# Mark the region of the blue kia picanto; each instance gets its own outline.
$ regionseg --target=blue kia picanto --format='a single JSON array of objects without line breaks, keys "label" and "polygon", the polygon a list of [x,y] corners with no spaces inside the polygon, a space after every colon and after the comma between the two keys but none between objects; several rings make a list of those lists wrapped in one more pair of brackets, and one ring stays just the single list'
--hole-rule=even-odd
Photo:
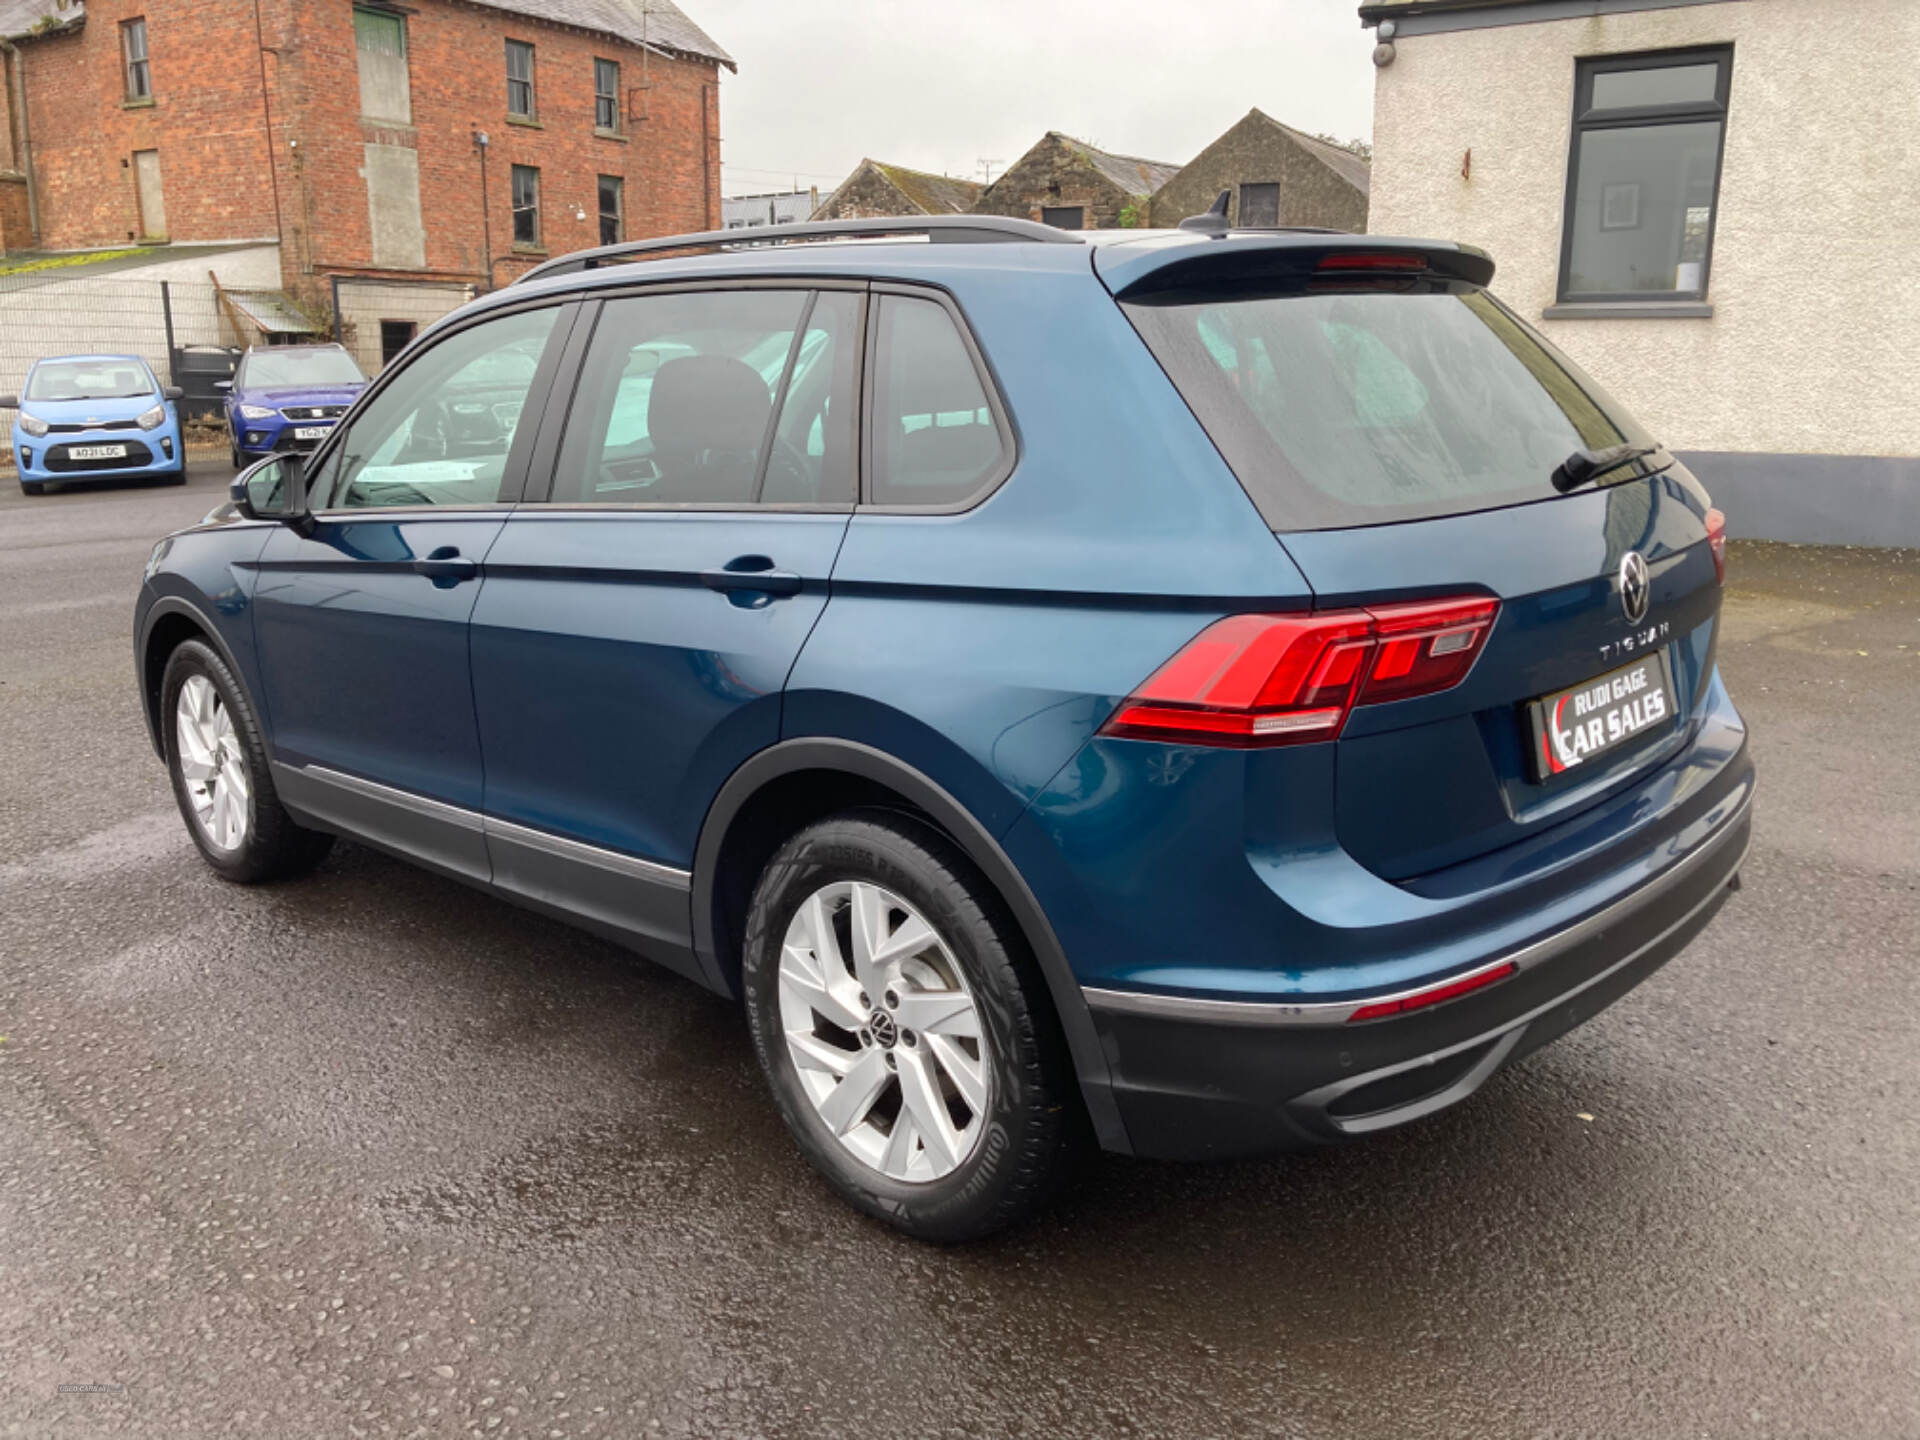
[{"label": "blue kia picanto", "polygon": [[236,479],[230,505],[155,547],[135,613],[139,692],[190,834],[216,872],[244,883],[297,874],[345,835],[619,942],[741,1004],[774,1103],[812,1164],[854,1206],[924,1238],[974,1237],[1028,1214],[1086,1142],[1147,1157],[1217,1158],[1345,1140],[1433,1114],[1623,995],[1684,948],[1738,885],[1755,783],[1745,730],[1716,669],[1726,529],[1697,480],[1489,290],[1490,258],[1454,244],[1273,229],[1066,233],[1022,221],[964,218],[799,226],[777,247],[711,234],[568,255],[443,319],[373,385],[311,457],[274,456]]},{"label": "blue kia picanto", "polygon": [[175,403],[183,394],[178,388],[161,385],[145,361],[132,355],[77,355],[42,359],[31,367],[20,394],[0,396],[0,407],[17,411],[10,436],[20,485],[27,495],[39,495],[65,481],[105,479],[150,478],[177,485],[185,481],[181,430]]}]

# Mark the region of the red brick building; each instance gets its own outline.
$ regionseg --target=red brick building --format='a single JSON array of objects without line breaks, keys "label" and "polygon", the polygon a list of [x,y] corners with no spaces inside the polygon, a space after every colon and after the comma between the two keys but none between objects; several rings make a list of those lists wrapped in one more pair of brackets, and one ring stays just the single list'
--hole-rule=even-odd
[{"label": "red brick building", "polygon": [[0,249],[84,249],[136,242],[277,241],[287,287],[314,293],[331,274],[502,283],[540,257],[602,242],[720,226],[718,71],[735,68],[730,56],[669,0],[257,0],[0,0]]}]

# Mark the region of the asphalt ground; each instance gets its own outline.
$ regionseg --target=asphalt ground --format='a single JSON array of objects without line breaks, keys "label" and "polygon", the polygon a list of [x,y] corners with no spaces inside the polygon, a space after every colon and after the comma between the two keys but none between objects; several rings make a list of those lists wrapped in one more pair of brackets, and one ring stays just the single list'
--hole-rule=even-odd
[{"label": "asphalt ground", "polygon": [[109,488],[0,504],[0,1435],[34,1436],[743,1435],[1920,1436],[1920,553],[1734,545],[1721,663],[1750,725],[1762,782],[1746,885],[1689,951],[1612,1009],[1428,1123],[1353,1147],[1256,1163],[1184,1168],[1103,1157],[1039,1224],[973,1248],[940,1250],[905,1241],[847,1211],[807,1171],[763,1095],[738,1016],[725,1004],[604,944],[354,846],[299,884],[241,890],[199,863],[142,731],[130,667],[130,604],[150,542],[218,501],[226,471],[203,469],[185,490]]}]

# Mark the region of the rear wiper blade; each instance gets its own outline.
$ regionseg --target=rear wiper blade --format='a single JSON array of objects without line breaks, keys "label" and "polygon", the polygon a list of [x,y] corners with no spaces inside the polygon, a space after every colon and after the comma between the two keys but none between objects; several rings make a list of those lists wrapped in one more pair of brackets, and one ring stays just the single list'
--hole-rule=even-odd
[{"label": "rear wiper blade", "polygon": [[1596,450],[1578,449],[1551,473],[1550,481],[1558,492],[1567,493],[1624,464],[1659,453],[1665,448],[1657,443],[1639,445],[1623,444]]}]

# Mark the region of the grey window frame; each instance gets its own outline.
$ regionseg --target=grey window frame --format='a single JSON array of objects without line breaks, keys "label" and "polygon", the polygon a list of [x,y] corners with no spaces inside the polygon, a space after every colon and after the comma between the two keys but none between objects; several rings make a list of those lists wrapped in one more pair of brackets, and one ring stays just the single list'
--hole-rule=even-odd
[{"label": "grey window frame", "polygon": [[[1697,309],[1711,293],[1711,273],[1725,157],[1734,48],[1731,43],[1577,59],[1566,175],[1556,299],[1558,305],[1617,304],[1686,306]],[[1721,127],[1714,168],[1712,197],[1698,291],[1570,291],[1568,287],[1574,232],[1581,140],[1587,132],[1709,120],[1717,121]],[[1666,69],[1711,63],[1719,65],[1712,100],[1596,110],[1592,106],[1595,75],[1630,71]]]},{"label": "grey window frame", "polygon": [[512,510],[526,499],[538,465],[556,384],[565,375],[564,363],[576,339],[582,307],[579,295],[540,296],[523,302],[490,307],[458,322],[434,327],[425,342],[375,376],[334,425],[332,433],[304,458],[303,471],[309,486],[334,458],[357,419],[401,376],[448,339],[478,325],[549,307],[558,311],[532,381],[508,455],[498,498],[492,503],[473,505],[319,507],[309,487],[309,503],[316,518],[351,518],[390,513],[447,514]]},{"label": "grey window frame", "polygon": [[[1041,222],[1067,232],[1080,232],[1087,229],[1086,205],[1058,205],[1056,206],[1042,206]],[[1078,223],[1071,226],[1060,224],[1057,220],[1046,218],[1050,215],[1062,215],[1070,211],[1078,216]]]},{"label": "grey window frame", "polygon": [[1236,199],[1237,211],[1235,219],[1238,226],[1253,228],[1264,228],[1264,221],[1259,224],[1247,218],[1248,191],[1270,192],[1273,203],[1273,226],[1279,227],[1281,188],[1277,181],[1262,181],[1258,182],[1240,182]]},{"label": "grey window frame", "polygon": [[[152,78],[149,37],[146,16],[136,16],[123,21],[119,26],[123,59],[124,100],[128,102],[151,101],[154,97]],[[134,56],[132,40],[138,34],[140,55]]]},{"label": "grey window frame", "polygon": [[[723,280],[677,281],[612,286],[574,295],[582,309],[569,342],[570,353],[553,382],[549,408],[520,502],[542,514],[565,512],[690,512],[752,515],[771,513],[850,513],[863,507],[867,469],[865,412],[873,310],[871,291],[881,287],[861,278],[812,276],[800,274]],[[798,334],[804,336],[819,294],[830,292],[852,293],[861,299],[853,343],[854,372],[850,389],[863,410],[854,432],[855,499],[820,502],[630,502],[552,501],[559,452],[576,403],[587,354],[604,302],[677,293],[705,294],[754,289],[804,292],[809,296],[802,310]],[[768,423],[777,425],[790,375],[785,374]]]},{"label": "grey window frame", "polygon": [[[594,129],[609,134],[621,134],[620,77],[620,62],[596,56],[593,60],[595,112]],[[601,90],[603,69],[611,72],[612,89],[605,91]],[[602,123],[603,102],[612,117]]]},{"label": "grey window frame", "polygon": [[[536,48],[533,43],[509,38],[505,42],[507,93],[507,114],[510,118],[531,121],[537,121]],[[514,75],[514,61],[517,54],[525,54],[526,72],[524,77]],[[515,110],[516,86],[525,86],[526,106],[524,110]]]},{"label": "grey window frame", "polygon": [[[865,354],[862,367],[858,509],[861,513],[944,515],[964,513],[980,505],[1004,483],[1018,466],[1021,446],[1017,430],[991,366],[955,296],[941,287],[875,280],[871,284],[864,334]],[[879,339],[878,309],[888,295],[939,303],[957,331],[983,391],[1000,441],[1001,460],[972,492],[957,501],[925,504],[879,503],[872,499],[875,448],[875,396]]]},{"label": "grey window frame", "polygon": [[[540,190],[541,186],[540,167],[515,163],[510,166],[509,179],[510,227],[511,246],[523,249],[538,249],[542,243]],[[519,178],[523,174],[532,176],[532,204],[523,207],[519,204],[517,192]],[[531,240],[520,240],[516,222],[523,208],[532,215],[533,233]]]},{"label": "grey window frame", "polygon": [[[618,243],[626,238],[626,216],[624,202],[624,177],[619,175],[596,174],[596,198],[597,214],[601,228],[598,232],[601,244]],[[605,186],[608,182],[612,183],[615,208],[611,213],[615,223],[616,234],[611,242],[604,235],[604,223],[610,214],[604,207]]]}]

